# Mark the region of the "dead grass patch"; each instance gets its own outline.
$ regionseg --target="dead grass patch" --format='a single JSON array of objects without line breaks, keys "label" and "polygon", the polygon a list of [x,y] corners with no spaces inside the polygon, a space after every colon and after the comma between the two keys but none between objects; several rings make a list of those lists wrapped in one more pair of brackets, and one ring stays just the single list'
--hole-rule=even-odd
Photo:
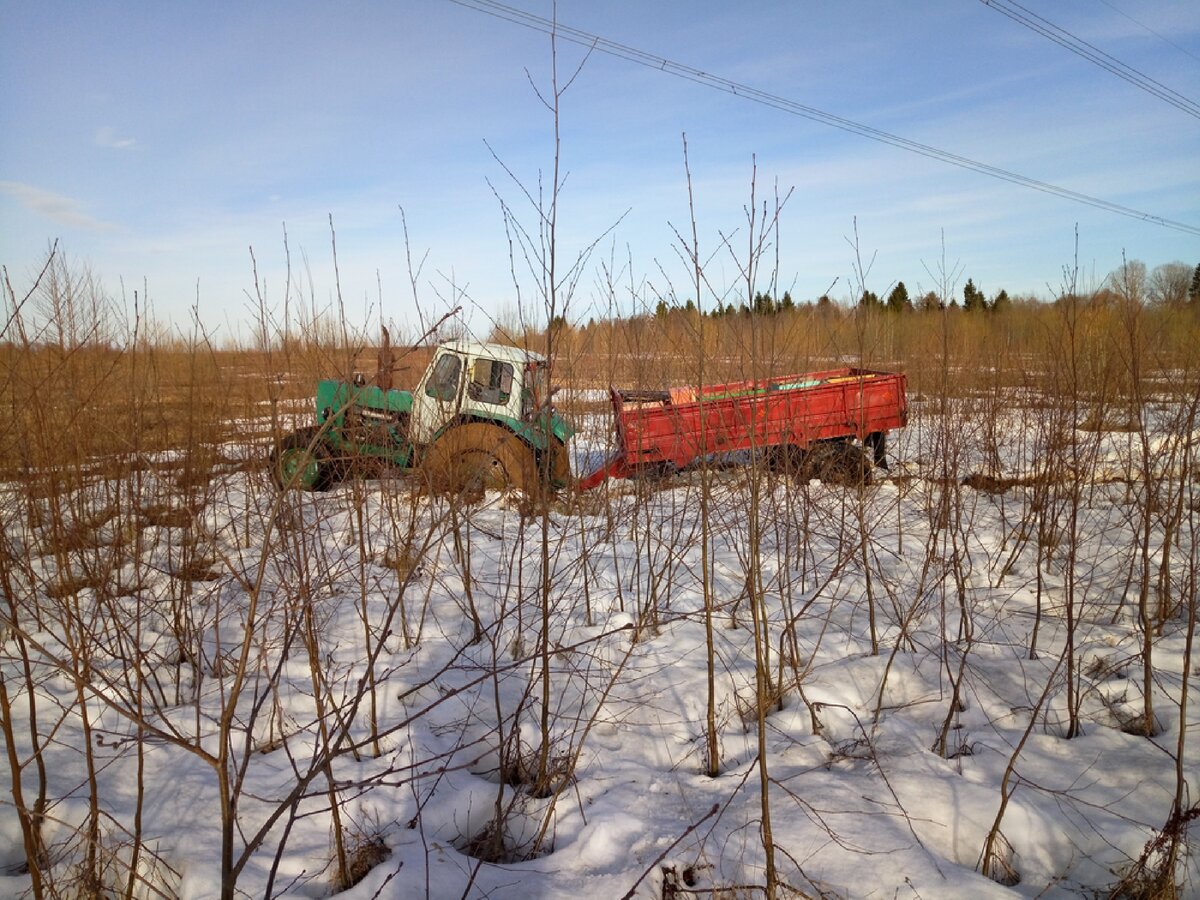
[{"label": "dead grass patch", "polygon": [[224,575],[223,571],[219,568],[215,559],[206,555],[192,556],[183,562],[171,572],[176,579],[192,582],[212,582],[220,580]]},{"label": "dead grass patch", "polygon": [[1092,432],[1109,432],[1136,433],[1141,431],[1143,426],[1139,414],[1135,411],[1107,409],[1108,410],[1093,410],[1081,421],[1076,426],[1078,430]]},{"label": "dead grass patch", "polygon": [[412,545],[403,545],[398,547],[388,547],[378,561],[378,565],[393,571],[403,580],[414,575],[420,576],[422,569],[422,556]]},{"label": "dead grass patch", "polygon": [[372,869],[385,862],[392,856],[392,852],[380,834],[358,835],[352,838],[346,853],[346,867],[334,889],[335,893],[348,890],[364,880]]},{"label": "dead grass patch", "polygon": [[46,587],[46,595],[51,599],[60,600],[75,596],[86,590],[100,591],[106,586],[107,579],[98,575],[89,573],[81,574],[65,574],[58,577]]},{"label": "dead grass patch", "polygon": [[95,530],[81,525],[75,525],[58,528],[47,528],[41,548],[45,554],[68,554],[77,553],[87,550],[96,549],[100,544],[99,536]]},{"label": "dead grass patch", "polygon": [[156,504],[139,508],[138,514],[143,527],[180,528],[187,527],[193,523],[197,514],[204,508],[202,504],[187,506],[176,506],[168,504]]}]

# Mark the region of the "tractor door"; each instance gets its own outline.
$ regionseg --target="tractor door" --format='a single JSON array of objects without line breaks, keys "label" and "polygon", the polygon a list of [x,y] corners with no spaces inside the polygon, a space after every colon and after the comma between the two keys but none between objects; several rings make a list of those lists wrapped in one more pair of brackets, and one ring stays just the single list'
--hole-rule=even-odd
[{"label": "tractor door", "polygon": [[438,431],[458,414],[462,406],[464,374],[466,358],[446,348],[438,352],[414,395],[411,429],[411,437],[414,444],[425,445],[431,442]]}]

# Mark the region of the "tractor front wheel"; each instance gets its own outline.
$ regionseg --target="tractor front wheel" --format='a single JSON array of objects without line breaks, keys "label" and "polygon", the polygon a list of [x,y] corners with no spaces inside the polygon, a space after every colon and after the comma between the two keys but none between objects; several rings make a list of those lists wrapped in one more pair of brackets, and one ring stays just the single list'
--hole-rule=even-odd
[{"label": "tractor front wheel", "polygon": [[334,467],[328,450],[323,442],[317,438],[318,428],[306,428],[289,435],[280,442],[270,455],[270,472],[279,489],[295,488],[319,491],[328,488],[334,479]]}]

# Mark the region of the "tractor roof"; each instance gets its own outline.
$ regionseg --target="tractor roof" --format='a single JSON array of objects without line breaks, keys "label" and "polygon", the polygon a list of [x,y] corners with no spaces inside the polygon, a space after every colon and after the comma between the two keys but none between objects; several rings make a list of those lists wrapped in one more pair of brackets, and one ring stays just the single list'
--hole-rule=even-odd
[{"label": "tractor roof", "polygon": [[469,356],[482,356],[500,360],[512,362],[519,365],[528,362],[544,362],[544,356],[533,351],[517,347],[495,343],[489,343],[459,340],[444,342],[441,346]]}]

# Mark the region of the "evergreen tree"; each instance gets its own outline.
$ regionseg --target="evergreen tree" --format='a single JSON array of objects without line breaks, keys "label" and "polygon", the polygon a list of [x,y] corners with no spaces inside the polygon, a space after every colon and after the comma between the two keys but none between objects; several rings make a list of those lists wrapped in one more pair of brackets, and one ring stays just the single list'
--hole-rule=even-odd
[{"label": "evergreen tree", "polygon": [[963,291],[963,307],[965,311],[985,310],[987,307],[987,302],[983,292],[975,286],[973,280],[968,279]]},{"label": "evergreen tree", "polygon": [[881,304],[879,297],[873,291],[865,290],[860,300],[860,306],[865,309],[873,309],[878,308]]},{"label": "evergreen tree", "polygon": [[1008,307],[1011,301],[1005,289],[1001,289],[994,297],[990,304],[993,311],[999,311]]},{"label": "evergreen tree", "polygon": [[654,312],[655,317],[661,320],[665,319],[668,316],[669,308],[665,300],[660,299],[657,304]]},{"label": "evergreen tree", "polygon": [[778,305],[778,311],[790,311],[795,308],[795,304],[790,292],[786,291],[785,292]]},{"label": "evergreen tree", "polygon": [[889,310],[895,312],[904,312],[912,309],[913,305],[903,281],[899,281],[888,295],[886,305]]},{"label": "evergreen tree", "polygon": [[774,302],[770,295],[762,292],[757,292],[753,299],[753,312],[760,315],[768,315],[775,312],[775,307]]},{"label": "evergreen tree", "polygon": [[1188,294],[1190,301],[1194,303],[1200,303],[1200,263],[1198,263],[1194,271]]}]

